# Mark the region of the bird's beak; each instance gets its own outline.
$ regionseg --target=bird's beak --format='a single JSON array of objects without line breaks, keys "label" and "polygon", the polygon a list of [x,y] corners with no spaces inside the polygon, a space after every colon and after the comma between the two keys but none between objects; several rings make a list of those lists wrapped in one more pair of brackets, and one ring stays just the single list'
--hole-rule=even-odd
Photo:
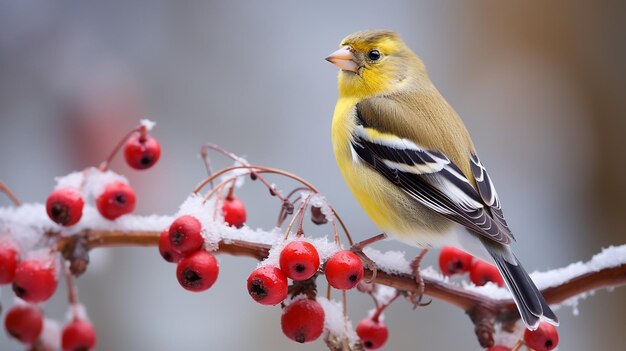
[{"label": "bird's beak", "polygon": [[350,71],[355,73],[358,71],[358,67],[354,60],[354,55],[350,50],[350,46],[344,46],[327,57],[326,56],[326,60],[336,65],[341,69],[346,71]]}]

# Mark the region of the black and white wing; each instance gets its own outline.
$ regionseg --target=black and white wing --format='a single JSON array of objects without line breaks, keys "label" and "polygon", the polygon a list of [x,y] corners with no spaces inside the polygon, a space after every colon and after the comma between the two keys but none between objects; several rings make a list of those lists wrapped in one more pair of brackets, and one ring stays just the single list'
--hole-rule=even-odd
[{"label": "black and white wing", "polygon": [[470,156],[471,162],[471,169],[478,188],[479,193],[484,203],[488,206],[494,220],[498,221],[498,224],[510,232],[510,230],[504,216],[496,189],[486,170],[477,155],[473,154]]},{"label": "black and white wing", "polygon": [[[503,217],[492,218],[490,208],[484,201],[482,195],[471,184],[460,169],[445,155],[439,151],[427,150],[404,138],[363,125],[357,110],[357,120],[359,124],[352,135],[351,145],[354,159],[364,162],[424,206],[464,226],[471,231],[501,244],[510,244],[513,238],[507,226],[498,223],[505,223]],[[495,203],[497,203],[497,196],[493,196]]]}]

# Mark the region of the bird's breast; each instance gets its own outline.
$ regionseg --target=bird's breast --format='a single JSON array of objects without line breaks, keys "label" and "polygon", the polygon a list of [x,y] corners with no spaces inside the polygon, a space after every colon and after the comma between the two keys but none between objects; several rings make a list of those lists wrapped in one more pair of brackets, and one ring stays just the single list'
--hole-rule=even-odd
[{"label": "bird's breast", "polygon": [[450,232],[451,222],[422,205],[365,163],[351,150],[352,134],[356,126],[356,102],[341,98],[337,104],[333,120],[332,131],[333,147],[338,165],[349,188],[359,203],[378,228],[390,234],[397,236],[401,240],[416,245],[425,246],[434,241],[439,234]]}]

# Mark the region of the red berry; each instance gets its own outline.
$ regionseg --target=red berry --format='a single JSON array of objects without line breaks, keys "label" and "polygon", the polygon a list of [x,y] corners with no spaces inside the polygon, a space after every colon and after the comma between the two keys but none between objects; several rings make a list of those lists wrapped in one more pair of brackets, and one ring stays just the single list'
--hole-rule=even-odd
[{"label": "red berry", "polygon": [[444,276],[448,276],[465,273],[470,271],[473,256],[463,251],[451,246],[445,246],[440,250],[439,260],[439,264],[441,272]]},{"label": "red berry", "polygon": [[99,195],[96,201],[97,208],[101,215],[106,219],[113,220],[121,216],[132,212],[135,207],[136,198],[133,189],[128,184],[118,181],[107,185],[103,193]]},{"label": "red berry", "polygon": [[219,265],[214,255],[204,250],[200,250],[185,258],[178,263],[176,272],[178,280],[181,286],[187,290],[197,292],[209,289],[215,282],[218,276],[219,270]]},{"label": "red berry", "polygon": [[177,263],[185,257],[175,250],[174,250],[170,241],[168,229],[161,232],[158,245],[159,252],[162,257],[168,262]]},{"label": "red berry", "polygon": [[527,346],[531,348],[536,351],[547,351],[552,350],[557,347],[559,339],[557,330],[554,326],[550,324],[542,321],[539,325],[537,330],[533,331],[526,329],[524,335],[524,340]]},{"label": "red berry", "polygon": [[96,335],[92,324],[84,320],[76,319],[65,326],[62,332],[62,342],[61,342],[63,351],[83,351],[94,350],[96,343]]},{"label": "red berry", "polygon": [[55,266],[53,260],[29,259],[20,262],[17,266],[13,283],[13,292],[20,298],[31,303],[38,303],[48,300],[54,293],[57,287],[57,278]]},{"label": "red berry", "polygon": [[46,203],[46,208],[49,218],[56,223],[66,226],[70,226],[76,224],[82,216],[84,201],[79,191],[73,188],[66,187],[55,190],[48,196]]},{"label": "red berry", "polygon": [[170,226],[168,233],[171,246],[173,250],[185,256],[197,251],[202,247],[204,240],[201,234],[202,226],[200,222],[196,217],[189,215],[184,215],[177,218]]},{"label": "red berry", "polygon": [[493,346],[485,350],[488,351],[511,351],[511,348],[510,348],[503,346],[495,345],[497,346]]},{"label": "red berry", "polygon": [[280,254],[279,261],[281,270],[290,278],[297,282],[311,278],[318,270],[320,263],[319,255],[315,247],[307,241],[292,241],[284,247]]},{"label": "red berry", "polygon": [[375,321],[371,318],[365,318],[358,324],[356,328],[356,332],[359,337],[360,338],[365,349],[372,350],[378,349],[382,347],[386,342],[388,338],[388,330],[387,326],[383,323],[377,320]]},{"label": "red berry", "polygon": [[43,316],[40,310],[37,306],[28,304],[20,304],[18,305],[14,305],[7,313],[5,320],[5,328],[10,335],[21,342],[29,344],[35,342],[40,335],[43,329]]},{"label": "red berry", "polygon": [[283,333],[289,338],[300,343],[304,343],[313,341],[320,337],[323,331],[324,321],[324,311],[320,304],[314,300],[310,300],[305,298],[293,302],[284,308],[281,318],[281,325]]},{"label": "red berry", "polygon": [[492,282],[496,283],[500,287],[504,286],[504,281],[500,273],[496,267],[481,260],[475,260],[471,266],[470,275],[470,280],[476,285],[480,286],[484,285],[488,282]]},{"label": "red berry", "polygon": [[281,270],[272,266],[263,266],[253,271],[248,278],[247,283],[248,292],[253,299],[257,302],[264,305],[275,305],[283,301],[287,297],[288,291],[288,283],[287,278]]},{"label": "red berry", "polygon": [[5,242],[0,242],[0,284],[7,284],[12,282],[14,278],[18,259],[18,251],[12,244]]},{"label": "red berry", "polygon": [[154,138],[148,135],[142,136],[138,133],[130,136],[125,145],[124,154],[127,164],[131,167],[138,170],[146,169],[152,167],[159,160],[161,151],[158,141]]},{"label": "red berry", "polygon": [[330,285],[335,288],[345,290],[354,288],[361,280],[363,278],[364,272],[363,266],[361,260],[358,255],[348,250],[344,250],[338,252],[327,261],[325,267],[325,275]]},{"label": "red berry", "polygon": [[246,221],[247,215],[245,207],[241,200],[234,196],[230,196],[225,198],[222,207],[222,211],[224,218],[225,222],[230,226],[238,228],[242,227]]}]

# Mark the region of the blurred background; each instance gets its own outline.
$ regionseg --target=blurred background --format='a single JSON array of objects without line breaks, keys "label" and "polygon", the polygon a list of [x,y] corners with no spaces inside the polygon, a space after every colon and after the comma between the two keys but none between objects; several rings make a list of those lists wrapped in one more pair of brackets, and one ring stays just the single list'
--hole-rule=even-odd
[{"label": "blurred background", "polygon": [[[54,184],[53,177],[99,163],[123,134],[145,116],[158,122],[154,133],[163,147],[162,161],[146,173],[132,171],[119,158],[112,168],[128,176],[138,195],[138,214],[173,213],[205,173],[198,155],[201,143],[211,141],[248,158],[253,163],[283,168],[307,178],[326,194],[359,240],[378,233],[348,191],[335,164],[330,141],[330,125],[336,97],[336,68],[323,60],[347,34],[361,29],[384,28],[395,29],[424,61],[434,82],[463,118],[498,188],[509,223],[518,237],[517,252],[529,271],[555,268],[588,258],[610,244],[624,244],[625,185],[624,136],[626,129],[626,54],[624,6],[617,1],[488,2],[478,1],[243,2],[239,1],[172,2],[167,1],[43,2],[22,0],[0,2],[0,176],[26,202],[43,202]],[[78,280],[80,295],[98,331],[98,350],[319,350],[325,347],[322,341],[300,347],[281,335],[279,309],[258,306],[248,296],[243,282],[257,263],[250,259],[221,256],[220,279],[211,290],[197,295],[185,291],[176,283],[174,266],[164,263],[155,249],[120,249],[94,252],[90,271]],[[387,350],[479,350],[470,320],[460,310],[437,300],[431,306],[413,311],[406,302],[395,303],[386,313],[391,335]],[[611,292],[601,291],[580,304],[578,317],[568,308],[559,309],[561,350],[621,349],[626,342],[626,287]],[[251,227],[273,227],[279,206],[258,184],[249,184],[239,194],[247,205]],[[349,296],[349,314],[356,324],[372,306],[368,297],[353,292]],[[63,287],[45,307],[46,314],[62,321],[67,311]],[[391,242],[376,245],[382,249],[400,249],[412,257],[418,250]],[[21,350],[1,332],[1,350]],[[5,308],[11,304],[13,294],[3,286],[1,302]],[[284,191],[293,185],[274,179]],[[435,261],[437,252],[427,256],[427,264]]]}]

